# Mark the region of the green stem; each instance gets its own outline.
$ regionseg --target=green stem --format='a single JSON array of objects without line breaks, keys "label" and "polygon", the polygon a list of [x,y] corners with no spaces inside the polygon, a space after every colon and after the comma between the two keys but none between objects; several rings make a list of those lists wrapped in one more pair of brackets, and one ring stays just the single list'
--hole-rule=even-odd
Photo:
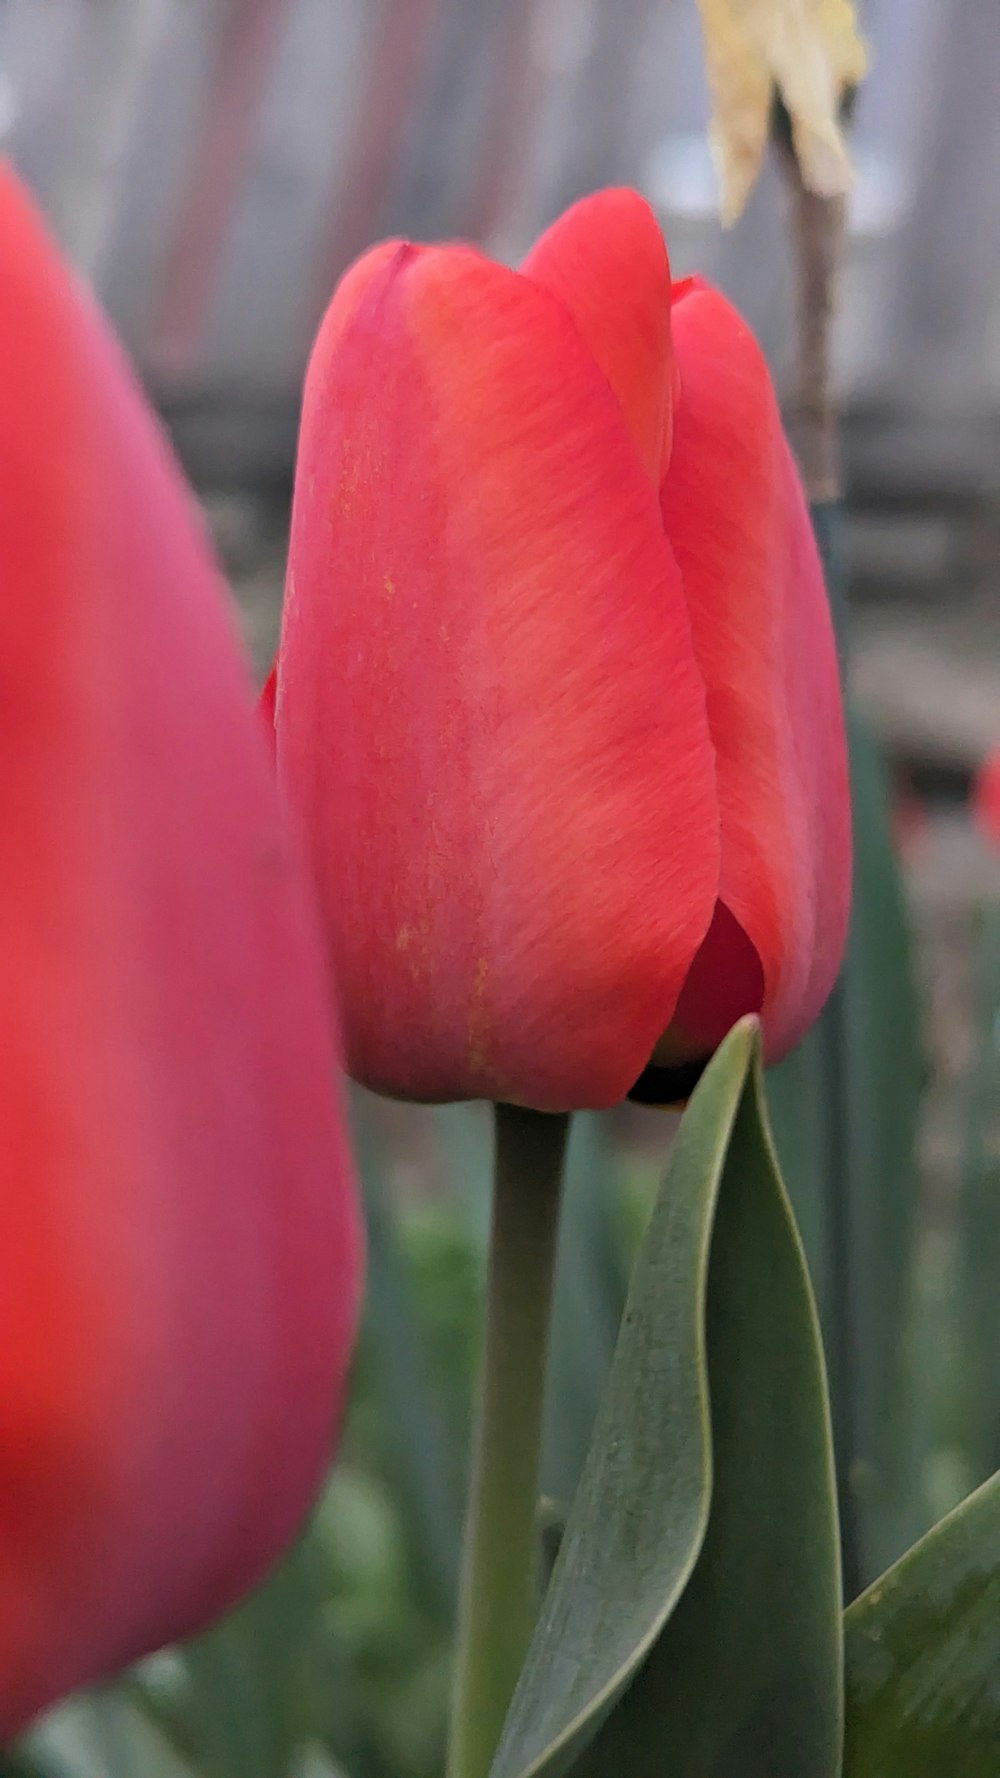
[{"label": "green stem", "polygon": [[485,1345],[478,1428],[470,1486],[459,1617],[456,1683],[448,1768],[449,1778],[486,1778],[537,1614],[539,1579],[537,1519],[544,1391],[562,1172],[569,1118],[497,1104],[495,1175],[487,1291]]}]

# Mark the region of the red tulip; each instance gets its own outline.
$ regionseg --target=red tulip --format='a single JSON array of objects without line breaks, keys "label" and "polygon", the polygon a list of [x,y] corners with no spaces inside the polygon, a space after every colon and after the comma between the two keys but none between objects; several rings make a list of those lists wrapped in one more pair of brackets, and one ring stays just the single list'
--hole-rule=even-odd
[{"label": "red tulip", "polygon": [[1000,846],[1000,748],[989,757],[981,768],[975,783],[973,793],[973,806],[977,824],[984,837],[993,844]]},{"label": "red tulip", "polygon": [[740,1013],[760,1010],[770,1057],[783,1055],[816,1017],[838,972],[846,931],[850,867],[849,805],[838,672],[825,591],[808,512],[761,353],[737,313],[717,292],[692,280],[673,288],[656,218],[636,193],[610,190],[570,209],[515,273],[466,248],[387,243],[366,254],[343,279],[322,326],[307,376],[276,693],[277,769],[306,823],[344,1006],[349,1070],[376,1089],[430,1100],[484,1095],[547,1109],[608,1105],[628,1093],[649,1065],[703,1060]]},{"label": "red tulip", "polygon": [[0,1004],[0,1738],[65,1691],[203,1624],[244,1591],[295,1535],[329,1458],[356,1316],[361,1261],[358,1214],[343,1127],[316,915],[284,829],[227,599],[164,441],[101,318],[66,270],[13,176],[0,173],[0,846]]}]

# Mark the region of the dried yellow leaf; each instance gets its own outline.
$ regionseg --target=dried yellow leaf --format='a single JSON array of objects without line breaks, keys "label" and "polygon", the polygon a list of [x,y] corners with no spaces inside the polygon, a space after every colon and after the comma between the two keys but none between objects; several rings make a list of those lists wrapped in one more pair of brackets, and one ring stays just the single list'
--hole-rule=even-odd
[{"label": "dried yellow leaf", "polygon": [[773,90],[776,86],[792,119],[795,148],[806,184],[817,192],[833,196],[848,190],[852,173],[838,122],[838,106],[846,88],[859,82],[866,70],[866,50],[858,29],[853,0],[698,0],[705,40],[707,69],[713,104],[712,143],[721,176],[723,220],[732,222],[741,212],[757,177],[766,147]]}]

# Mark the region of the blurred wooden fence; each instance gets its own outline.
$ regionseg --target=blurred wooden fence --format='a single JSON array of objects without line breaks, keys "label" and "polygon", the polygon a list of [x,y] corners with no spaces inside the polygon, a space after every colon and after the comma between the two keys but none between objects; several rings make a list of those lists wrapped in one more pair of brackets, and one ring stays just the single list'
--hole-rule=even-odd
[{"label": "blurred wooden fence", "polygon": [[[739,300],[781,370],[787,334],[787,269],[780,192],[766,178],[736,230],[720,232],[706,135],[707,102],[694,0],[0,0],[0,132],[74,255],[91,275],[199,472],[211,477],[283,478],[289,471],[300,373],[320,314],[339,271],[373,238],[390,233],[470,237],[513,259],[566,201],[599,184],[628,180],[646,189],[663,216],[678,271],[698,265]],[[1000,5],[997,0],[871,0],[863,10],[874,59],[855,128],[858,180],[838,345],[854,478],[891,494],[970,493],[995,487],[1000,456]]]}]

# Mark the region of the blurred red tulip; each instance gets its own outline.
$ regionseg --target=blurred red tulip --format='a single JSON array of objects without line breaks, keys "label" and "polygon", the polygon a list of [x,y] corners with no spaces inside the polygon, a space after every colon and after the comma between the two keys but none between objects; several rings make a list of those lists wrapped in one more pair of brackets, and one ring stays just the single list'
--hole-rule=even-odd
[{"label": "blurred red tulip", "polygon": [[362,1252],[315,910],[286,836],[227,599],[164,441],[100,316],[64,266],[14,177],[0,171],[0,755],[0,993],[4,1025],[0,1104],[0,1739],[65,1691],[205,1624],[259,1576],[296,1534],[330,1457],[357,1312]]},{"label": "blurred red tulip", "polygon": [[345,1014],[348,1069],[379,1090],[430,1100],[487,1095],[551,1110],[619,1101],[647,1070],[703,1060],[740,1013],[761,1010],[769,1056],[781,1056],[817,1016],[839,968],[849,907],[850,819],[839,679],[827,602],[811,524],[764,361],[744,322],[720,294],[693,280],[672,288],[663,237],[651,210],[635,192],[609,190],[571,208],[514,273],[467,248],[386,243],[365,255],[343,279],[321,329],[307,377],[276,693],[277,765],[310,837]]},{"label": "blurred red tulip", "polygon": [[977,824],[985,838],[994,845],[1000,845],[1000,748],[986,760],[977,777],[973,792],[973,807]]}]

